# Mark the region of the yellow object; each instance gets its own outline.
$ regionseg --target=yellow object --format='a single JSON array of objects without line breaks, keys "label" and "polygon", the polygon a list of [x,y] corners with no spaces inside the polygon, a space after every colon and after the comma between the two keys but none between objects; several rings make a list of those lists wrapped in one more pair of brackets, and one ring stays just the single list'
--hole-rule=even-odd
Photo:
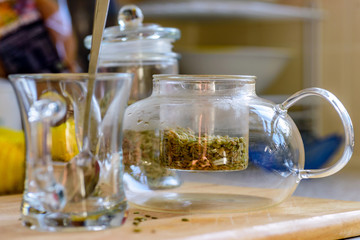
[{"label": "yellow object", "polygon": [[22,192],[24,184],[25,170],[25,142],[24,135],[23,131],[13,130],[1,127],[0,128],[0,174],[1,178],[0,185],[0,195],[4,194],[17,193]]},{"label": "yellow object", "polygon": [[[26,165],[25,162],[25,137],[23,131],[14,130],[2,127],[0,127],[0,178],[1,176],[0,185],[0,195],[7,194],[20,193],[23,191]],[[69,119],[64,123],[58,126],[51,128],[52,140],[52,157],[54,161],[59,161],[66,162],[71,160],[74,156],[78,154],[78,150],[75,132],[75,124],[73,119]]]},{"label": "yellow object", "polygon": [[52,155],[52,159],[55,161],[67,162],[71,160],[74,156],[78,154],[78,148],[76,139],[75,128],[75,124],[74,119],[71,118],[62,124],[58,126],[51,128],[52,142],[52,147],[51,151]]}]

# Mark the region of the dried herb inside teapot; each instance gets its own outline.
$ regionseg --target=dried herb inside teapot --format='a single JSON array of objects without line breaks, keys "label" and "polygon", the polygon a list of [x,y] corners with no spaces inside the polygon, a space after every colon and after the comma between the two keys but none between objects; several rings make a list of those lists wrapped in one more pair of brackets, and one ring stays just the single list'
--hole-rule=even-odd
[{"label": "dried herb inside teapot", "polygon": [[123,160],[126,172],[133,176],[137,181],[148,184],[152,189],[161,188],[168,188],[171,186],[162,186],[160,179],[166,177],[175,177],[176,175],[172,170],[167,169],[160,165],[159,155],[160,149],[160,139],[158,135],[156,135],[154,130],[137,131],[131,130],[124,130],[123,137]]},{"label": "dried herb inside teapot", "polygon": [[162,149],[160,158],[164,166],[171,169],[194,170],[241,170],[246,169],[248,162],[248,158],[247,143],[245,137],[234,137],[204,134],[199,136],[191,129],[178,128],[174,129],[167,129],[163,131]]}]

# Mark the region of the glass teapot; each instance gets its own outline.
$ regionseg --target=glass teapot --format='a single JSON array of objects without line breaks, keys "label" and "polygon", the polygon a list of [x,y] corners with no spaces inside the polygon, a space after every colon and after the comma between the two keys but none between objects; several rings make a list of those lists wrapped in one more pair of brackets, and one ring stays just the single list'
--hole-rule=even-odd
[{"label": "glass teapot", "polygon": [[[124,179],[125,189],[128,200],[138,207],[152,210],[170,212],[205,213],[245,211],[267,207],[280,203],[293,193],[301,179],[325,177],[335,173],[345,166],[352,154],[354,142],[352,122],[345,108],[335,96],[326,90],[318,88],[308,88],[294,94],[281,104],[276,104],[255,95],[255,76],[213,75],[154,75],[152,96],[130,105],[125,112],[123,149],[125,170]],[[298,129],[287,113],[288,108],[300,99],[312,95],[319,96],[327,100],[335,108],[341,119],[345,130],[345,148],[342,156],[335,164],[327,168],[314,170],[304,169],[304,146]]]}]

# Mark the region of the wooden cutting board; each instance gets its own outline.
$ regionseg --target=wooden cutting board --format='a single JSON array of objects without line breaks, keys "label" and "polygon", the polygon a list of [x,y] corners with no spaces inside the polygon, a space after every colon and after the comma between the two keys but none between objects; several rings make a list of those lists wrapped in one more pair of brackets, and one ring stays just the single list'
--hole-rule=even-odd
[{"label": "wooden cutting board", "polygon": [[[186,215],[152,212],[130,208],[128,220],[122,227],[96,232],[47,233],[34,231],[22,226],[21,224],[19,211],[21,196],[17,195],[0,197],[0,239],[30,239],[43,240],[47,239],[72,240],[90,240],[94,239],[105,240],[130,240],[134,239],[145,240],[177,239],[194,240],[243,239],[332,239],[346,238],[360,235],[360,202],[340,201],[335,200],[292,197],[280,205],[264,210],[246,213],[226,214],[206,214]],[[136,227],[132,224],[134,217],[144,217],[149,214],[157,219],[150,218]],[[134,228],[139,228],[141,232],[134,232]],[[183,217],[190,221],[182,221]]]}]

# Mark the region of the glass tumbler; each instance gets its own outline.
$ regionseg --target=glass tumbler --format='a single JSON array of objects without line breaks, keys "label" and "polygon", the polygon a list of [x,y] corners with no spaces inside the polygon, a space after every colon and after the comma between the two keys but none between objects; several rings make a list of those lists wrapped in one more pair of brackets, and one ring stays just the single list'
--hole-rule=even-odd
[{"label": "glass tumbler", "polygon": [[127,204],[124,192],[122,178],[123,171],[122,162],[122,123],[124,111],[127,105],[132,79],[132,74],[97,74],[95,82],[95,89],[91,102],[91,108],[87,138],[83,136],[84,115],[87,90],[88,74],[39,74],[9,75],[19,100],[26,138],[26,178],[21,211],[23,224],[33,229],[45,231],[90,230],[99,230],[122,225],[126,217]]}]

